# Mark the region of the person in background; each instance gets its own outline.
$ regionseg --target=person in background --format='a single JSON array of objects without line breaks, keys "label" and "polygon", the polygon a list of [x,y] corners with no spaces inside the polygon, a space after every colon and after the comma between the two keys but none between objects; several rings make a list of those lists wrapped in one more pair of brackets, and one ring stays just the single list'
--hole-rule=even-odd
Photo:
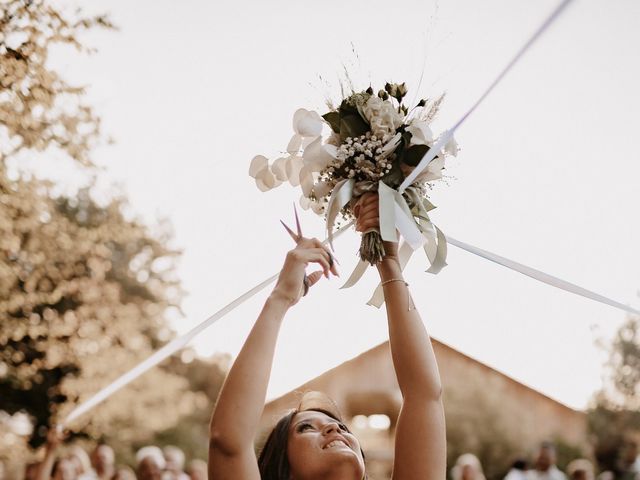
[{"label": "person in background", "polygon": [[156,446],[147,446],[140,449],[136,454],[136,476],[138,480],[162,480],[163,476],[163,472],[166,466],[166,462],[162,450]]},{"label": "person in background", "polygon": [[534,468],[529,470],[527,473],[527,480],[567,480],[567,478],[563,472],[559,470],[555,464],[556,462],[556,453],[555,446],[549,442],[543,442],[538,451],[534,464]]},{"label": "person in background", "polygon": [[54,480],[77,480],[78,478],[75,467],[74,462],[68,457],[62,457],[57,459],[53,465],[51,477]]},{"label": "person in background", "polygon": [[46,442],[44,448],[44,459],[38,465],[36,476],[36,480],[49,480],[52,478],[59,480],[68,480],[75,479],[75,468],[72,462],[66,458],[57,458],[60,447],[64,437],[64,433],[60,431],[53,425],[47,433]]},{"label": "person in background", "polygon": [[191,480],[207,480],[207,464],[205,461],[198,459],[193,459],[188,465],[186,472]]},{"label": "person in background", "polygon": [[116,472],[112,479],[113,480],[136,480],[136,476],[134,471],[128,466],[121,465],[116,468]]},{"label": "person in background", "polygon": [[619,453],[616,469],[616,479],[625,480],[640,480],[640,458],[638,455],[638,443],[633,439],[626,439],[623,443]]},{"label": "person in background", "polygon": [[570,480],[594,480],[595,478],[593,465],[589,460],[585,459],[575,459],[568,464],[567,469],[567,474]]},{"label": "person in background", "polygon": [[72,447],[68,455],[69,459],[74,465],[78,479],[79,480],[94,480],[97,478],[94,470],[93,470],[89,456],[84,449],[77,445]]},{"label": "person in background", "polygon": [[451,471],[451,476],[452,480],[485,480],[485,475],[484,477],[482,466],[478,458],[474,454],[466,453],[459,457]]},{"label": "person in background", "polygon": [[31,462],[29,463],[25,466],[24,477],[25,480],[37,480],[38,476],[39,466],[40,468],[40,462],[34,461],[36,462]]},{"label": "person in background", "polygon": [[111,480],[111,479],[115,473],[115,455],[113,449],[108,445],[102,443],[97,445],[91,454],[90,459],[97,478],[100,480]]},{"label": "person in background", "polygon": [[165,472],[170,475],[172,480],[189,480],[188,476],[184,471],[185,456],[182,450],[175,446],[170,445],[163,448],[163,453],[166,463]]},{"label": "person in background", "polygon": [[527,464],[526,460],[522,459],[518,459],[513,462],[510,470],[505,477],[504,480],[527,480],[526,470],[527,472]]}]

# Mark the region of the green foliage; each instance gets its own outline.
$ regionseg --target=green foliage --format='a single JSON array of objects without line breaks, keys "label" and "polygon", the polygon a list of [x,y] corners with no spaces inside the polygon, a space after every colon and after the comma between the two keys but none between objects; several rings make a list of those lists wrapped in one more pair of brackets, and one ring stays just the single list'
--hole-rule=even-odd
[{"label": "green foliage", "polygon": [[580,446],[572,444],[560,437],[553,438],[553,443],[556,449],[556,456],[557,460],[556,463],[561,470],[566,470],[567,465],[572,461],[579,458],[583,458],[588,457],[586,453]]},{"label": "green foliage", "polygon": [[[339,129],[335,132],[340,134],[340,141],[343,142],[349,137],[355,138],[363,135],[370,130],[370,126],[360,113],[358,107],[364,104],[369,95],[361,94],[356,94],[343,101],[338,110],[339,120]],[[335,123],[335,115],[331,118]]]},{"label": "green foliage", "polygon": [[43,151],[50,147],[57,147],[81,164],[87,166],[92,164],[88,154],[100,137],[100,123],[92,108],[83,102],[83,88],[69,84],[48,64],[49,48],[54,45],[68,45],[81,50],[86,50],[77,39],[77,35],[91,28],[114,28],[105,16],[85,17],[80,13],[66,14],[45,0],[3,0],[0,12],[0,162],[22,151],[30,150]]},{"label": "green foliage", "polygon": [[[30,444],[36,446],[42,443],[44,430],[57,414],[64,414],[75,404],[142,359],[171,336],[162,313],[168,308],[178,306],[181,294],[174,270],[178,252],[166,247],[167,234],[153,236],[145,226],[122,216],[123,200],[114,200],[103,208],[97,205],[85,189],[74,198],[51,198],[42,184],[36,181],[9,181],[0,169],[0,318],[0,362],[6,374],[0,377],[0,408],[10,413],[25,411],[33,417],[36,426]],[[132,415],[135,410],[128,399],[126,407],[107,404],[97,409],[85,429],[92,435],[108,433],[118,418],[124,426],[118,435],[134,437],[145,429]],[[180,377],[157,371],[155,381],[164,383],[164,389],[136,390],[134,405],[144,402],[158,407],[179,393],[185,382]],[[177,419],[178,413],[164,412],[162,425]]]},{"label": "green foliage", "polygon": [[610,365],[612,375],[611,378],[613,386],[617,392],[621,397],[621,404],[631,408],[640,408],[640,319],[637,317],[629,317],[617,333],[612,345]]},{"label": "green foliage", "polygon": [[640,317],[630,316],[617,332],[611,345],[609,355],[608,373],[604,389],[596,395],[593,406],[588,413],[589,429],[595,439],[594,453],[601,469],[615,471],[618,467],[618,458],[625,442],[629,437],[640,436]]},{"label": "green foliage", "polygon": [[187,379],[189,383],[190,390],[201,394],[198,407],[194,412],[181,418],[175,426],[156,433],[152,443],[160,445],[176,445],[181,447],[187,454],[189,458],[195,458],[206,459],[208,454],[209,428],[210,416],[227,373],[231,358],[227,355],[215,355],[210,361],[197,358],[187,364],[176,358],[171,358],[168,364],[165,368],[171,372]]},{"label": "green foliage", "polygon": [[414,145],[406,149],[402,159],[403,163],[410,166],[414,167],[418,165],[422,159],[430,149],[427,145]]},{"label": "green foliage", "polygon": [[331,111],[321,116],[324,120],[328,122],[333,132],[339,134],[340,132],[340,116],[339,112],[335,111]]},{"label": "green foliage", "polygon": [[[6,0],[0,10],[0,422],[15,412],[27,412],[35,428],[29,439],[32,448],[42,443],[46,427],[63,418],[72,408],[149,355],[173,336],[165,318],[170,309],[178,312],[182,294],[175,271],[180,252],[170,247],[171,233],[164,228],[153,229],[124,215],[127,201],[119,197],[99,204],[92,198],[90,186],[73,196],[53,196],[51,185],[16,172],[16,162],[25,154],[63,153],[81,169],[94,173],[91,150],[101,138],[100,120],[84,100],[83,88],[69,84],[49,65],[49,49],[56,44],[87,50],[77,39],[78,34],[93,28],[113,28],[106,17],[87,17],[77,10],[67,14],[58,4],[42,0]],[[168,368],[157,368],[144,375],[70,426],[79,436],[110,441],[117,450],[130,451],[133,445],[153,440],[153,432],[167,430],[195,411],[211,411],[207,394],[215,392],[216,376],[211,377],[210,392],[190,389],[189,379]],[[3,432],[0,436],[0,457],[17,462],[26,458],[26,446],[20,433]]]},{"label": "green foliage", "polygon": [[344,142],[349,137],[356,138],[362,136],[369,130],[369,126],[358,113],[341,116],[340,123],[340,139]]},{"label": "green foliage", "polygon": [[[484,469],[485,476],[490,480],[497,480],[503,477],[513,459],[520,455],[523,447],[522,440],[514,436],[514,431],[509,426],[501,408],[501,399],[493,396],[488,392],[479,387],[465,392],[445,392],[444,403],[447,422],[447,462],[449,469],[454,465],[457,458],[464,453],[474,453],[479,459]],[[474,405],[474,409],[469,409],[468,405]]]}]

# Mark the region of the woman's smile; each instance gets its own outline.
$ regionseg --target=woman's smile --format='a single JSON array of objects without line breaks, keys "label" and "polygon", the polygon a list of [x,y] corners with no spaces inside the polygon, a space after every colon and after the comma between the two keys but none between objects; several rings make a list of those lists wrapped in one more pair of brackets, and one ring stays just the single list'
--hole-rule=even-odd
[{"label": "woman's smile", "polygon": [[330,449],[340,447],[346,447],[350,449],[351,451],[351,447],[347,444],[345,440],[341,439],[336,439],[323,446],[323,449]]}]

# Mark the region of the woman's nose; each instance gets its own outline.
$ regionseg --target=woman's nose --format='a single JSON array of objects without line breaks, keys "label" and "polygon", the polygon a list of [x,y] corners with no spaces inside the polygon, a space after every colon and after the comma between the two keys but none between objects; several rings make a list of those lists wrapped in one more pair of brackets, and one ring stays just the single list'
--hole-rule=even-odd
[{"label": "woman's nose", "polygon": [[321,432],[325,435],[330,433],[339,431],[340,429],[338,423],[334,422],[330,422],[326,424],[325,424]]}]

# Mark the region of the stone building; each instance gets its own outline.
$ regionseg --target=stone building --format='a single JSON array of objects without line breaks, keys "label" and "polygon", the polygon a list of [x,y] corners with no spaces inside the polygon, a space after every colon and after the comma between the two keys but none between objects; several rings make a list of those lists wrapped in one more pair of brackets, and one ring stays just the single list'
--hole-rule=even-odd
[{"label": "stone building", "polygon": [[[586,453],[588,449],[586,419],[585,415],[436,340],[432,340],[442,377],[447,425],[448,451],[450,463],[458,455],[467,451],[475,452],[483,460],[488,478],[499,475],[515,457],[528,456],[542,440],[554,440]],[[367,456],[368,468],[374,478],[388,478],[393,456],[393,432],[401,401],[401,396],[393,368],[389,344],[385,342],[334,368],[267,404],[262,417],[263,430],[267,431],[289,409],[294,408],[301,393],[310,390],[322,391],[334,399],[351,428],[360,440]]]}]

